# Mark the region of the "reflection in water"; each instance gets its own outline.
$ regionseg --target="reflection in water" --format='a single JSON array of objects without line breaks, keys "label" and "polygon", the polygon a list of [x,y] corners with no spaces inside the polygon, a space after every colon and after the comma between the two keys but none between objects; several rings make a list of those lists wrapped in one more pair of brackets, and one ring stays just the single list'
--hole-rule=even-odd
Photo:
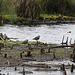
[{"label": "reflection in water", "polygon": [[[22,26],[24,25],[20,26],[10,25],[0,26],[0,32],[8,34],[6,35],[10,37],[20,38],[18,40],[22,41],[28,39],[30,41],[34,41],[32,40],[33,38],[34,37],[38,35],[40,35],[41,36],[39,40],[40,41],[44,42],[47,43],[45,42],[50,43],[56,43],[60,44],[62,39],[63,35],[65,35],[65,41],[67,36],[68,38],[69,36],[69,41],[71,37],[73,40],[71,41],[73,41],[75,37],[74,33],[75,35],[75,24],[62,24],[60,25],[49,25],[51,26],[47,25],[41,25],[29,27],[30,26]],[[71,33],[67,33],[70,31],[71,31]]]}]

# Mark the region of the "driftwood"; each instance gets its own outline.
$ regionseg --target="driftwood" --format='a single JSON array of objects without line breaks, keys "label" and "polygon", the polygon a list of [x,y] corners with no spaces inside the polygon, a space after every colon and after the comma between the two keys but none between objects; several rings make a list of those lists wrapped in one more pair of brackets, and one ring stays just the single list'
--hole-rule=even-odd
[{"label": "driftwood", "polygon": [[45,68],[52,68],[48,65],[44,64],[24,64],[21,66],[25,66],[34,67]]},{"label": "driftwood", "polygon": [[[48,49],[51,48],[49,49],[57,48],[61,48],[70,47],[74,47],[74,45],[60,45],[62,46],[58,46],[50,47],[41,47],[44,49]],[[40,49],[40,47],[32,47],[32,49]]]},{"label": "driftwood", "polygon": [[70,47],[75,47],[72,45],[62,45],[60,46],[50,47],[51,49],[54,48],[59,48]]},{"label": "driftwood", "polygon": [[22,58],[22,60],[32,61],[36,61],[36,59],[29,57],[31,58],[27,57],[26,58]]},{"label": "driftwood", "polygon": [[5,33],[4,36],[1,32],[0,34],[0,40],[4,40],[13,39],[19,39],[17,38],[9,38]]},{"label": "driftwood", "polygon": [[5,40],[1,37],[0,35],[0,39],[3,40]]},{"label": "driftwood", "polygon": [[20,39],[18,38],[7,38],[10,39]]},{"label": "driftwood", "polygon": [[[0,36],[1,41],[2,40],[6,40],[5,39]],[[9,39],[20,39],[18,38],[6,38]]]},{"label": "driftwood", "polygon": [[[29,71],[25,71],[24,75],[25,74],[32,74],[34,72]],[[21,73],[21,71],[17,73],[23,74],[23,70]]]}]

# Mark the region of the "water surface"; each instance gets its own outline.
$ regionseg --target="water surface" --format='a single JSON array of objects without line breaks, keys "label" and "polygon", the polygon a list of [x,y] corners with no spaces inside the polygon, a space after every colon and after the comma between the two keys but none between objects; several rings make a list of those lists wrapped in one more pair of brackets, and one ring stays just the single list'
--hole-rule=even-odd
[{"label": "water surface", "polygon": [[[39,41],[47,43],[53,43],[60,44],[62,39],[63,35],[65,36],[65,41],[67,37],[69,37],[69,41],[72,37],[72,42],[74,42],[75,38],[75,24],[67,24],[53,25],[44,25],[30,26],[32,27],[21,25],[22,26],[14,25],[7,25],[7,24],[3,26],[0,26],[0,32],[4,33],[2,34],[6,33],[8,37],[12,37],[19,38],[18,40],[22,41],[28,39],[30,41],[34,41],[32,40],[35,36],[40,35],[40,37]],[[71,33],[68,32],[71,31]]]}]

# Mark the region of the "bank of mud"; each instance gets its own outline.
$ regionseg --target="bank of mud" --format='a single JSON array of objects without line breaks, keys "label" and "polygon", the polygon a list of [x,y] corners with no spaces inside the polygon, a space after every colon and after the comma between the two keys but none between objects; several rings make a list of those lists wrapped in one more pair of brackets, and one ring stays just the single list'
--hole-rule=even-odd
[{"label": "bank of mud", "polygon": [[[58,61],[56,60],[60,61],[65,59],[66,60],[73,60],[71,57],[72,51],[73,53],[73,48],[53,48],[51,47],[55,47],[55,46],[59,47],[57,46],[59,45],[45,44],[38,44],[38,47],[37,44],[23,44],[19,45],[17,44],[13,44],[13,48],[11,44],[11,46],[9,45],[2,48],[1,49],[0,54],[0,58],[1,62],[0,60],[0,66],[14,66],[23,65],[23,62],[27,61],[25,62],[30,61],[35,61],[40,62],[51,61],[55,60]],[[51,48],[52,48],[53,49],[49,49]]]}]

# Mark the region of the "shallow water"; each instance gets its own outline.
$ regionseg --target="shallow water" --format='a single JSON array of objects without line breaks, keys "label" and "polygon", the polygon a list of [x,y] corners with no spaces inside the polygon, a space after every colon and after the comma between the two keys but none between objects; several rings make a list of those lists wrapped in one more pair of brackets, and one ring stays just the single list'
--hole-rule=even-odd
[{"label": "shallow water", "polygon": [[[41,41],[47,43],[53,43],[60,44],[62,39],[63,35],[65,35],[65,41],[67,37],[69,37],[69,41],[72,37],[72,42],[74,42],[75,38],[75,24],[61,24],[59,25],[44,25],[30,26],[32,27],[21,25],[23,26],[12,25],[8,25],[0,26],[0,32],[5,33],[6,33],[8,37],[13,37],[20,38],[18,40],[22,41],[28,39],[30,41],[34,41],[32,40],[35,36],[40,35],[40,37],[39,41]],[[71,33],[67,33],[70,31],[71,31]]]},{"label": "shallow water", "polygon": [[[25,67],[25,71],[30,71],[30,72],[33,72],[32,74],[28,74],[27,73],[25,75],[63,75],[63,71],[34,71],[35,69],[38,69],[34,67],[33,69],[32,67]],[[1,72],[0,73],[4,74],[3,73],[6,75],[9,73],[9,75],[23,75],[19,73],[21,71],[22,73],[23,67],[17,67],[17,71],[14,71],[14,67],[0,67]],[[74,64],[74,63],[66,60],[63,60],[63,61],[48,61],[48,62],[35,62],[33,61],[33,62],[31,62],[33,64],[43,63],[43,64],[59,64],[60,63],[60,64],[63,64],[64,63],[66,66],[69,63],[69,64]],[[73,73],[70,72],[70,69],[66,69],[66,73],[67,73],[67,75],[75,75],[75,69]],[[65,63],[65,62],[67,62]],[[67,63],[67,64],[66,64]]]},{"label": "shallow water", "polygon": [[51,66],[54,65],[60,65],[64,64],[65,65],[70,65],[74,64],[75,66],[75,63],[74,63],[69,60],[62,60],[58,61],[54,60],[53,61],[49,61],[41,62],[34,61],[24,62],[24,64],[47,64]]}]

